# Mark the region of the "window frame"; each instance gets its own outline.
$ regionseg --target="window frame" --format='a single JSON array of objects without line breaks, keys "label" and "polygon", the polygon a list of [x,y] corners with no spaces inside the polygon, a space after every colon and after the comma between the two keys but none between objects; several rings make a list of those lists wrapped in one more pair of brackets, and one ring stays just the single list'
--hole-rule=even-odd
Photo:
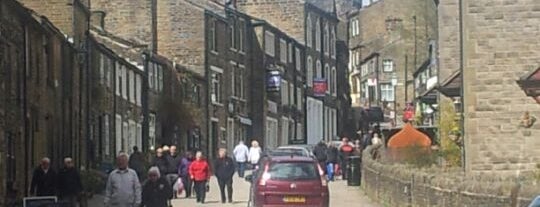
[{"label": "window frame", "polygon": [[[394,63],[392,59],[385,59],[382,61],[383,65],[383,72],[388,73],[394,72],[395,68],[394,70]],[[390,68],[389,70],[387,69]]]},{"label": "window frame", "polygon": [[309,87],[313,86],[314,71],[313,59],[309,56],[307,57],[306,72],[306,82]]},{"label": "window frame", "polygon": [[288,56],[287,52],[288,48],[288,45],[286,40],[282,38],[280,38],[280,45],[279,43],[280,50],[279,48],[280,54],[280,58],[279,58],[282,63],[287,63],[288,59],[287,61]]},{"label": "window frame", "polygon": [[395,93],[394,89],[395,87],[390,83],[381,83],[380,85],[381,95],[381,99],[382,101],[393,102],[395,101]]},{"label": "window frame", "polygon": [[321,52],[321,46],[322,42],[321,36],[322,34],[320,22],[321,21],[320,18],[317,18],[316,22],[315,35],[316,35],[315,39],[316,43],[315,44],[316,51]]},{"label": "window frame", "polygon": [[[265,46],[264,51],[265,49],[265,54],[271,56],[271,57],[275,57],[275,43],[276,39],[275,38],[275,34],[270,31],[266,30],[268,31],[265,31]],[[271,48],[268,47],[272,46],[271,47]],[[270,40],[272,41],[269,41]]]},{"label": "window frame", "polygon": [[313,23],[312,19],[311,14],[308,13],[306,22],[307,28],[306,27],[307,32],[306,37],[306,46],[308,47],[312,47],[313,43]]}]

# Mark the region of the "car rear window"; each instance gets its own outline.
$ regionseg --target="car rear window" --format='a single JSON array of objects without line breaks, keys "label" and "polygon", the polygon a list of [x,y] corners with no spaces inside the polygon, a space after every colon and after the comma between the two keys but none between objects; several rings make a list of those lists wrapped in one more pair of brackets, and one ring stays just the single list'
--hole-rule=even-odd
[{"label": "car rear window", "polygon": [[304,180],[319,179],[319,175],[318,170],[315,164],[310,162],[278,162],[270,165],[268,171],[271,180]]},{"label": "car rear window", "polygon": [[269,153],[272,156],[288,156],[292,155],[299,156],[306,156],[302,150],[292,149],[277,149]]}]

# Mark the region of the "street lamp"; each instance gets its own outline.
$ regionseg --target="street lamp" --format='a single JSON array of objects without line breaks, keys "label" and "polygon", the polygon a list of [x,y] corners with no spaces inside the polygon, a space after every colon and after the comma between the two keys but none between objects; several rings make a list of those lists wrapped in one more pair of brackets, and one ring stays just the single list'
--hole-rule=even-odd
[{"label": "street lamp", "polygon": [[398,78],[396,73],[394,72],[393,71],[391,79],[391,83],[393,87],[394,103],[393,101],[394,115],[394,125],[397,125],[397,117],[396,102],[397,104],[396,95],[396,89],[398,81]]}]

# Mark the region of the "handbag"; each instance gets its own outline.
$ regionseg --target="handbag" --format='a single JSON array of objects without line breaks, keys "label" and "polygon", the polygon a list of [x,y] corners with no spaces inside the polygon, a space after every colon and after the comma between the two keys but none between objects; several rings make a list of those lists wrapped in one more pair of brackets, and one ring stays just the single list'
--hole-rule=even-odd
[{"label": "handbag", "polygon": [[209,192],[210,188],[208,181],[206,184],[206,192]]},{"label": "handbag", "polygon": [[182,193],[184,189],[184,185],[183,182],[181,178],[179,178],[175,183],[175,185],[173,187],[174,191],[176,191],[178,193]]}]

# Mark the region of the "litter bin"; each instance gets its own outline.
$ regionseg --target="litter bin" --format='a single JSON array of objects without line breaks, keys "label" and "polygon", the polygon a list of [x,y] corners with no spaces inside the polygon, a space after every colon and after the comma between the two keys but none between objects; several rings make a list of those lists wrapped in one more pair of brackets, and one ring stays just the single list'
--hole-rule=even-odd
[{"label": "litter bin", "polygon": [[361,160],[360,156],[350,156],[348,160],[347,179],[347,185],[350,186],[360,186],[361,182],[361,169],[360,171],[361,164]]}]

